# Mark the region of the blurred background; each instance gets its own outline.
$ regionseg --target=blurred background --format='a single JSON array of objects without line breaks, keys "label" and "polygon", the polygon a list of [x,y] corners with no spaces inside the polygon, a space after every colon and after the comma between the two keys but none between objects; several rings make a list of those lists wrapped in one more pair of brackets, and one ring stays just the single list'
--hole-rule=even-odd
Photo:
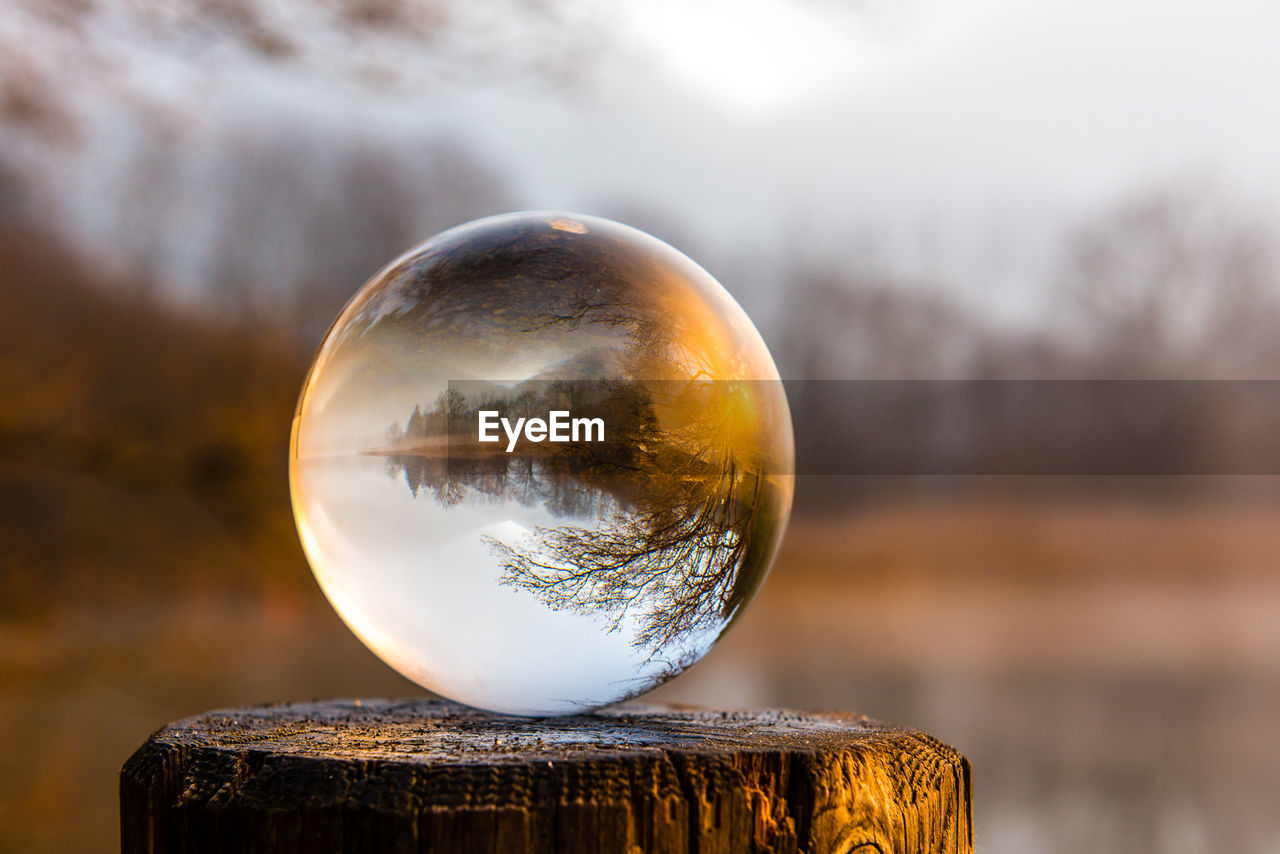
[{"label": "blurred background", "polygon": [[[8,0],[0,9],[0,850],[32,852],[116,850],[116,773],[127,756],[159,725],[212,708],[307,697],[420,694],[358,644],[325,602],[302,557],[291,518],[286,474],[289,421],[310,355],[343,302],[384,262],[438,230],[480,215],[525,208],[576,210],[626,220],[683,249],[719,278],[754,318],[787,378],[819,380],[1022,379],[1280,379],[1280,326],[1280,54],[1273,49],[1280,11],[1265,2],[932,0],[325,0]],[[784,552],[754,608],[703,662],[655,695],[668,701],[857,711],[929,730],[972,759],[977,851],[1280,852],[1280,523],[1280,479],[1260,470],[1231,476],[981,475],[803,476]],[[796,403],[800,438],[838,434],[873,455],[899,425],[846,421]],[[1158,449],[1120,444],[1113,450],[1176,461],[1202,421],[1172,423]],[[1249,434],[1274,450],[1274,419]]]}]

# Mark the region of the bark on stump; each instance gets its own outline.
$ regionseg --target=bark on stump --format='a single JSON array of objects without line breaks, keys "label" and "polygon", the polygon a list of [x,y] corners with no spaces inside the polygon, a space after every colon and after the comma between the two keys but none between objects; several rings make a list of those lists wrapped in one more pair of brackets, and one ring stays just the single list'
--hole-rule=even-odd
[{"label": "bark on stump", "polygon": [[926,734],[852,715],[765,711],[739,712],[647,705],[623,706],[580,717],[531,719],[499,716],[433,700],[349,700],[221,710],[171,724],[155,734],[126,762],[120,777],[123,852],[558,852],[590,854],[785,852],[960,854],[972,851],[969,764],[958,752]]}]

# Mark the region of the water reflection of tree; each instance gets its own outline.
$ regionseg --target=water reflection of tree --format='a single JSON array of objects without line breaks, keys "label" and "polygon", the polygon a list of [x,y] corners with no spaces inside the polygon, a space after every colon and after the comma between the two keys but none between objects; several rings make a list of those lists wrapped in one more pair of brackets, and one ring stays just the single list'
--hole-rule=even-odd
[{"label": "water reflection of tree", "polygon": [[525,507],[540,505],[556,518],[595,519],[609,515],[616,502],[608,492],[575,478],[557,472],[549,462],[520,456],[494,456],[482,459],[450,459],[407,453],[386,455],[385,470],[390,477],[403,480],[414,497],[431,497],[440,507],[449,508],[463,504],[500,504],[507,501],[514,501]]},{"label": "water reflection of tree", "polygon": [[[386,431],[391,446],[385,450],[388,475],[404,479],[413,496],[432,495],[441,506],[450,507],[467,499],[478,501],[514,500],[527,507],[539,503],[556,518],[598,518],[614,505],[630,505],[644,489],[642,474],[654,464],[653,451],[658,433],[652,403],[644,384],[624,379],[531,381],[504,392],[483,386],[469,395],[456,385],[439,394],[430,409],[416,404],[403,425],[394,424]],[[501,418],[546,417],[551,410],[569,410],[577,418],[597,418],[607,426],[605,441],[532,444],[522,441],[517,453],[506,453],[507,436],[494,443],[479,443],[477,427],[479,410],[496,411]]]}]

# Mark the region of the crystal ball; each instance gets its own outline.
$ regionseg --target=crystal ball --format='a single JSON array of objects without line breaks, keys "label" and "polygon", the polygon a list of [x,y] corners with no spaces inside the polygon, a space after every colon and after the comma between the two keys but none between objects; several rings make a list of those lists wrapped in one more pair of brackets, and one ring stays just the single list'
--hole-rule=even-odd
[{"label": "crystal ball", "polygon": [[668,680],[702,657],[745,609],[770,569],[789,516],[794,482],[794,448],[790,414],[778,373],[761,336],[728,291],[689,258],[652,236],[610,220],[567,213],[517,213],[478,220],[439,234],[388,264],[355,294],[328,331],[305,380],[291,434],[290,480],[293,509],[303,548],[322,589],[348,627],[388,665],[432,692],[488,711],[532,715],[575,714],[638,695]]}]

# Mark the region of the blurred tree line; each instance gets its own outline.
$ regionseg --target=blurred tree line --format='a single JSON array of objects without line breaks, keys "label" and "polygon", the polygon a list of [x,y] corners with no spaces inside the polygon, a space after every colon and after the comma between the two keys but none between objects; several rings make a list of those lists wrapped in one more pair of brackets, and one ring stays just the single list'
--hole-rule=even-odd
[{"label": "blurred tree line", "polygon": [[1280,306],[1280,271],[1273,238],[1262,218],[1250,215],[1201,186],[1171,186],[1134,195],[1064,238],[1051,285],[1053,308],[1043,325],[1015,330],[996,328],[946,296],[946,290],[807,260],[796,265],[788,288],[806,298],[790,300],[781,324],[779,362],[784,376],[818,381],[794,383],[791,392],[800,473],[888,475],[1010,474],[1113,475],[1115,487],[1154,487],[1165,495],[1178,495],[1178,483],[1133,480],[1149,474],[1227,475],[1280,473],[1280,382]]},{"label": "blurred tree line", "polygon": [[[176,151],[158,151],[138,177],[136,209],[157,215],[144,227],[126,222],[141,247],[131,268],[109,271],[40,227],[17,180],[0,181],[0,535],[2,608],[15,612],[62,589],[86,595],[129,579],[190,583],[232,577],[248,584],[297,583],[307,578],[290,519],[286,477],[289,422],[309,354],[347,297],[385,262],[436,229],[515,206],[503,177],[445,138],[395,150],[360,141],[338,147],[284,131],[282,136],[245,134],[228,148],[211,228],[204,234],[183,233],[211,286],[206,302],[177,304],[168,296],[173,244],[162,228],[180,220],[166,206],[183,161]],[[818,257],[788,259],[784,315],[757,317],[785,377],[807,379],[1273,378],[1280,360],[1280,300],[1274,239],[1262,221],[1197,188],[1175,187],[1135,196],[1065,238],[1053,285],[1058,302],[1050,324],[1015,330],[995,328],[948,297],[944,287],[927,288]],[[848,434],[847,411],[793,399],[800,440],[824,431]],[[1188,425],[1169,424],[1161,454],[1178,455],[1181,441],[1250,417],[1235,410],[1214,421],[1188,411]],[[861,422],[848,442],[865,449],[892,443],[902,424]],[[1263,444],[1276,441],[1256,424],[1242,434]],[[1020,411],[1036,414],[1034,396]]]},{"label": "blurred tree line", "polygon": [[779,361],[785,376],[809,379],[1070,379],[1273,379],[1280,373],[1280,274],[1273,231],[1261,216],[1252,216],[1201,185],[1173,185],[1139,192],[1064,236],[1050,283],[1053,304],[1043,325],[1025,330],[996,329],[949,298],[945,286],[899,279],[817,259],[797,259],[786,287],[805,298],[790,300],[781,325]]}]

